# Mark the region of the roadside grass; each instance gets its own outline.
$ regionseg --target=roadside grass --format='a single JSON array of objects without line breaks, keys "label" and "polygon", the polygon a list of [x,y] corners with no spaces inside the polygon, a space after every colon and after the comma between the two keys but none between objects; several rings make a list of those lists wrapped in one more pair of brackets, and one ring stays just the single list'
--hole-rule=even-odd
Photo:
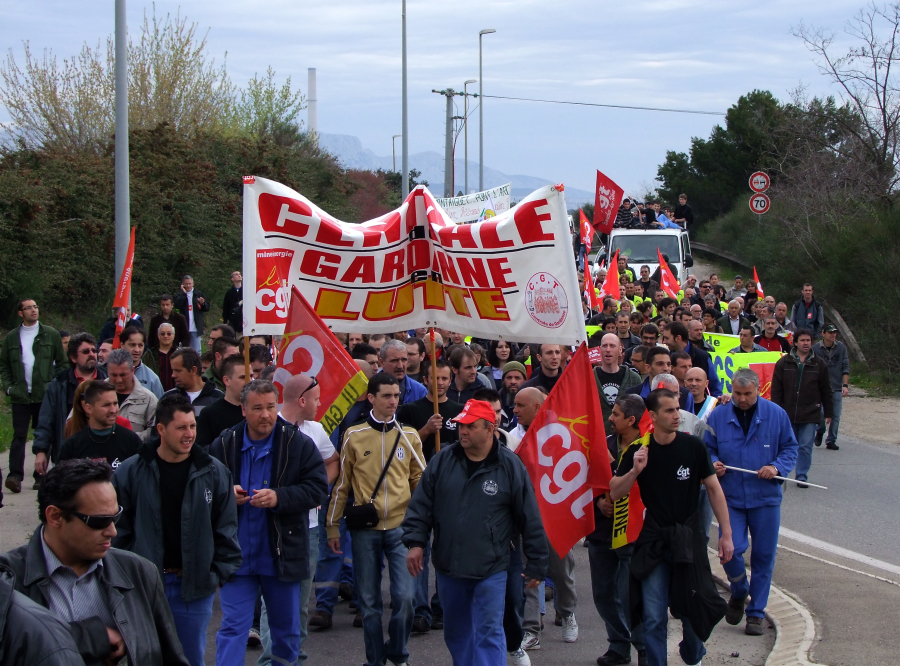
[{"label": "roadside grass", "polygon": [[6,451],[10,446],[13,435],[13,430],[11,410],[10,406],[7,400],[4,399],[0,401],[0,452]]},{"label": "roadside grass", "polygon": [[866,364],[859,362],[851,362],[851,384],[866,391],[871,397],[900,397],[900,379],[897,375],[878,370],[873,371]]}]

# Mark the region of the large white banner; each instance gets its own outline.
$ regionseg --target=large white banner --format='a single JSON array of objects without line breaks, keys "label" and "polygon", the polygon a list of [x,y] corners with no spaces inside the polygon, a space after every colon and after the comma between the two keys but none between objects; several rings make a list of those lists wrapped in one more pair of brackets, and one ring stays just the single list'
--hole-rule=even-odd
[{"label": "large white banner", "polygon": [[482,221],[499,215],[506,212],[510,209],[510,198],[511,182],[492,189],[459,197],[443,198],[436,198],[437,203],[441,206],[452,221],[459,223],[466,223]]},{"label": "large white banner", "polygon": [[562,187],[547,186],[529,195],[511,211],[477,224],[455,224],[424,186],[417,187],[397,210],[359,225],[339,221],[290,188],[263,178],[245,177],[243,223],[244,335],[285,333],[291,286],[296,286],[332,330],[365,333],[385,333],[432,326],[489,338],[574,345],[586,338]]}]

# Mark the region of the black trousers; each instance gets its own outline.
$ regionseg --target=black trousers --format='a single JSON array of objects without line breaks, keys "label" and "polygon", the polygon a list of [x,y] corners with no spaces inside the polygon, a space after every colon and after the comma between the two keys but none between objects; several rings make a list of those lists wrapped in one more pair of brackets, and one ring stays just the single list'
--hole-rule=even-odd
[{"label": "black trousers", "polygon": [[32,429],[37,427],[41,403],[19,404],[12,403],[11,406],[13,426],[13,437],[10,448],[9,457],[9,468],[8,475],[23,480],[24,476],[25,449],[30,425]]}]

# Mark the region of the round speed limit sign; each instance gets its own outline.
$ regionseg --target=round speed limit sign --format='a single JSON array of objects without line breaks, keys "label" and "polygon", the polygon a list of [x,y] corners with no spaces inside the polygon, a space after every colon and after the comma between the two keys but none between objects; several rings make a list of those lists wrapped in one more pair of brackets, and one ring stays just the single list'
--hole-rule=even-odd
[{"label": "round speed limit sign", "polygon": [[752,196],[749,202],[750,207],[753,212],[757,214],[764,214],[768,212],[771,204],[769,197],[761,192]]}]

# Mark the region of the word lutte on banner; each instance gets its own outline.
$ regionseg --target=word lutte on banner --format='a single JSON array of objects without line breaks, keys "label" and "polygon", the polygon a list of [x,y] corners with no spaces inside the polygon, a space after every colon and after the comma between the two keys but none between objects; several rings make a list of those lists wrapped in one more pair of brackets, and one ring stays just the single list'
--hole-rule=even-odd
[{"label": "word lutte on banner", "polygon": [[624,190],[605,174],[597,170],[595,189],[595,204],[593,216],[593,225],[597,232],[608,235],[612,230],[618,211],[624,197]]},{"label": "word lutte on banner", "polygon": [[292,291],[287,326],[281,342],[273,381],[279,391],[279,404],[283,404],[283,391],[285,383],[292,377],[299,374],[305,374],[316,379],[320,392],[320,402],[315,418],[329,435],[337,428],[349,410],[367,390],[368,380],[341,344],[325,324],[315,313],[301,293],[295,287]]},{"label": "word lutte on banner", "polygon": [[458,197],[439,198],[435,200],[451,220],[457,223],[465,223],[478,222],[495,217],[510,210],[511,190],[511,182],[501,186],[480,192]]},{"label": "word lutte on banner", "polygon": [[545,186],[522,200],[514,209],[488,220],[471,224],[455,224],[423,185],[414,189],[399,209],[359,225],[339,221],[290,188],[273,181],[256,177],[244,180],[243,265],[245,283],[244,335],[282,335],[287,321],[290,290],[296,287],[328,327],[350,333],[386,333],[426,326],[465,331],[474,336],[555,344],[579,345],[585,338],[579,289],[562,187]]},{"label": "word lutte on banner", "polygon": [[529,428],[517,452],[525,465],[536,491],[537,501],[550,544],[561,557],[565,556],[578,540],[594,531],[595,526],[592,502],[597,495],[608,492],[611,473],[601,408],[586,345],[582,344],[567,366]]},{"label": "word lutte on banner", "polygon": [[136,227],[132,227],[131,230],[129,243],[122,274],[120,277],[113,304],[113,308],[119,308],[117,315],[115,334],[113,340],[113,348],[118,349],[121,344],[119,339],[119,335],[127,325],[126,310],[130,306],[131,292],[131,285],[133,270],[133,264],[135,245],[135,235]]}]

